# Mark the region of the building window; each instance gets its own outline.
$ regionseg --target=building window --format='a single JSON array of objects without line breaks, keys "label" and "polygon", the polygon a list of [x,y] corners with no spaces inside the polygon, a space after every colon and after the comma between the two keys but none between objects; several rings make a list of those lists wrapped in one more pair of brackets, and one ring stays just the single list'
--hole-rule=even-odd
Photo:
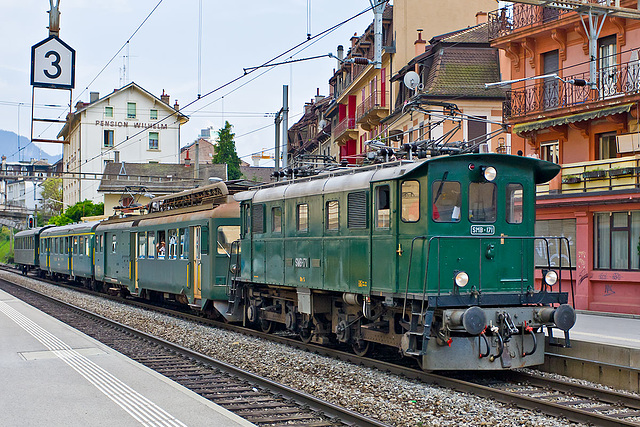
[{"label": "building window", "polygon": [[613,95],[617,93],[617,65],[616,56],[617,52],[616,45],[616,34],[599,39],[598,42],[598,50],[599,56],[598,60],[599,70],[599,87],[601,96],[604,97]]},{"label": "building window", "polygon": [[150,132],[149,135],[149,149],[151,149],[155,150],[159,149],[159,133],[157,132]]},{"label": "building window", "polygon": [[599,135],[598,140],[598,159],[601,160],[615,158],[617,158],[617,152],[616,133],[616,132]]},{"label": "building window", "polygon": [[339,230],[339,202],[336,200],[326,202],[326,230]]},{"label": "building window", "polygon": [[473,116],[473,118],[469,118],[467,122],[467,141],[472,145],[473,145],[485,142],[487,133],[487,127],[486,116]]},{"label": "building window", "polygon": [[640,269],[640,255],[638,249],[640,241],[640,211],[600,213],[594,214],[594,269],[634,270]]},{"label": "building window", "polygon": [[114,145],[114,131],[112,130],[104,130],[103,135],[104,135],[103,142],[103,147],[113,147]]},{"label": "building window", "polygon": [[157,120],[158,116],[158,110],[154,109],[151,109],[150,112],[150,119],[153,120]]},{"label": "building window", "polygon": [[127,105],[127,118],[131,119],[135,119],[136,117],[136,103],[130,102],[128,102]]},{"label": "building window", "polygon": [[559,143],[560,142],[556,141],[541,143],[540,148],[540,159],[548,161],[554,163],[559,164]]},{"label": "building window", "polygon": [[[569,267],[569,256],[571,260],[572,267],[576,266],[576,250],[575,246],[576,236],[576,219],[556,219],[554,220],[537,220],[535,224],[535,233],[536,237],[558,236],[565,237],[569,243],[569,254],[567,251],[567,246],[566,241],[557,239],[547,239],[547,241],[540,239],[535,239],[535,248],[534,257],[536,267],[542,268],[550,266],[555,267],[559,267],[559,260],[562,260],[562,267]],[[548,254],[547,251],[547,242],[548,244]]]},{"label": "building window", "polygon": [[308,231],[308,204],[298,204],[297,207],[297,231],[306,232]]},{"label": "building window", "polygon": [[105,117],[112,118],[113,116],[113,107],[111,106],[105,106]]}]

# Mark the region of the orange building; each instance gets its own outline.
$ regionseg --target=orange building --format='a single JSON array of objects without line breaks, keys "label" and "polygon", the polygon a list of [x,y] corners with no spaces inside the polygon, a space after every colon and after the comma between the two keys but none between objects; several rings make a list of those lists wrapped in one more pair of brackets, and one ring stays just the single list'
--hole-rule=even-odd
[{"label": "orange building", "polygon": [[[512,84],[503,107],[504,120],[510,124],[512,151],[562,164],[562,174],[549,184],[538,189],[538,234],[567,236],[573,246],[570,254],[575,290],[575,306],[579,309],[640,314],[640,26],[638,3],[634,0],[611,2],[589,0],[574,10],[519,4],[515,4],[489,13],[489,37],[493,46],[505,51],[511,65],[511,78],[523,80]],[[569,267],[569,255],[557,252],[551,247],[551,257]],[[538,248],[539,256],[546,256],[545,248]]]}]

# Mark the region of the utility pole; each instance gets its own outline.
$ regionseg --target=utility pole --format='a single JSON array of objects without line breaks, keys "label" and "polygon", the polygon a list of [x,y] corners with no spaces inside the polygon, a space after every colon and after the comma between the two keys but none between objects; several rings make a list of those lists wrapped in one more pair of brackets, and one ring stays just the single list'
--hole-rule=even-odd
[{"label": "utility pole", "polygon": [[374,12],[374,67],[377,69],[381,69],[382,61],[382,17],[387,1],[385,0],[370,0],[371,6]]},{"label": "utility pole", "polygon": [[282,109],[283,115],[283,139],[282,150],[282,167],[285,168],[288,166],[288,114],[289,110],[288,103],[288,85],[283,85],[283,105]]}]

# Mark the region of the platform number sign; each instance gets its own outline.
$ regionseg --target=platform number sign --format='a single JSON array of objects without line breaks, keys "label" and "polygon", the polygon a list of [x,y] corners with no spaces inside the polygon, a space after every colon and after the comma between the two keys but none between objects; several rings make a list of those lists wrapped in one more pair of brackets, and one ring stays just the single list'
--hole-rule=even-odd
[{"label": "platform number sign", "polygon": [[59,89],[73,89],[75,84],[75,50],[70,47],[56,36],[52,35],[32,47],[31,68],[31,86]]}]

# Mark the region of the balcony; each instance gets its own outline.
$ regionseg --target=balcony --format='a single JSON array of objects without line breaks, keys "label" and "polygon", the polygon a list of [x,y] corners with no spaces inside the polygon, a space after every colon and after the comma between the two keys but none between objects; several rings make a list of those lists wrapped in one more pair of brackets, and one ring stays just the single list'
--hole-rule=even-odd
[{"label": "balcony", "polygon": [[[488,13],[488,32],[490,41],[507,36],[519,31],[529,29],[536,29],[541,27],[548,23],[562,19],[570,15],[574,18],[578,19],[578,14],[570,10],[562,10],[556,8],[524,4],[513,4]],[[606,4],[607,0],[582,0],[582,3],[593,3]]]},{"label": "balcony", "polygon": [[356,118],[346,118],[339,122],[334,131],[334,139],[338,145],[343,145],[347,141],[352,139],[357,140],[359,133],[356,122]]},{"label": "balcony", "polygon": [[[552,79],[520,89],[514,89],[507,92],[507,99],[503,105],[503,114],[505,119],[516,119],[535,114],[546,113],[554,115],[555,111],[588,104],[589,109],[606,106],[624,96],[633,95],[640,95],[640,61],[633,61],[600,69],[597,76],[597,85],[593,90],[588,86],[579,87],[559,80]],[[564,80],[577,79],[589,80],[589,72],[564,77]],[[625,102],[634,100],[625,98]]]},{"label": "balcony", "polygon": [[384,92],[374,91],[371,95],[364,100],[357,108],[356,113],[357,122],[365,131],[369,131],[380,123],[380,120],[389,114],[388,99],[389,101],[389,92]]},{"label": "balcony", "polygon": [[537,186],[537,195],[554,194],[562,194],[589,195],[583,193],[598,192],[606,192],[618,190],[635,190],[640,189],[640,155],[635,155],[619,158],[567,164],[562,165],[561,175],[549,183]]}]

